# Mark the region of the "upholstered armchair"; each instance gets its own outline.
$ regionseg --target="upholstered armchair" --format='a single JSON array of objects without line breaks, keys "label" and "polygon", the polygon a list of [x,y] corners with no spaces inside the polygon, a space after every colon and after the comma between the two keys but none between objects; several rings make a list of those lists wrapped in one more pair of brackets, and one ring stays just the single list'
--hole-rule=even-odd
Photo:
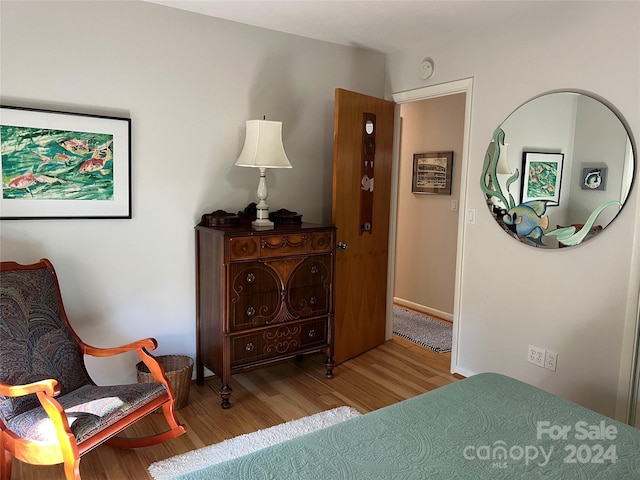
[{"label": "upholstered armchair", "polygon": [[[79,462],[82,455],[104,442],[116,447],[127,448],[150,446],[181,435],[186,429],[177,422],[174,410],[174,395],[161,366],[148,351],[157,348],[156,340],[149,338],[115,348],[98,348],[83,343],[69,324],[63,305],[56,273],[49,260],[43,259],[38,263],[24,266],[13,262],[1,262],[0,270],[0,479],[9,480],[11,476],[12,457],[30,464],[48,465],[63,463],[66,480],[80,480]],[[135,350],[149,369],[155,382],[98,387],[91,379],[84,364],[84,355],[104,357]],[[117,435],[127,427],[160,407],[170,429],[152,436],[135,438]]]}]

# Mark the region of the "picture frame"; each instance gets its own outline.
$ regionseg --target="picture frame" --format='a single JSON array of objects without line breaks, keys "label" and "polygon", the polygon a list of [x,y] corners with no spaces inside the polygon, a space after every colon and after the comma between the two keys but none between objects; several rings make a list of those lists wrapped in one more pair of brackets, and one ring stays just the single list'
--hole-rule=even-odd
[{"label": "picture frame", "polygon": [[560,197],[562,176],[564,157],[563,153],[525,152],[523,151],[521,197],[521,203],[538,200],[542,201],[546,201],[548,206],[558,206],[560,202]]},{"label": "picture frame", "polygon": [[587,166],[583,164],[582,168],[581,183],[581,189],[591,191],[606,191],[608,172],[608,166]]},{"label": "picture frame", "polygon": [[43,219],[131,219],[131,120],[127,118],[8,106],[0,106],[0,149],[2,156],[0,171],[2,178],[0,197],[0,220]]},{"label": "picture frame", "polygon": [[416,194],[428,194],[451,195],[452,185],[453,151],[446,151],[442,152],[436,152],[418,153],[413,155],[412,192]]}]

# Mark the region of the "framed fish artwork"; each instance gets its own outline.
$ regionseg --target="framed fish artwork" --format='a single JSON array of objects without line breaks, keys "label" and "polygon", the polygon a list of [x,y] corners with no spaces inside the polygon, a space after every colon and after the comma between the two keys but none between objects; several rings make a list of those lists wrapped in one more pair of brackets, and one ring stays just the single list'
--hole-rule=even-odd
[{"label": "framed fish artwork", "polygon": [[564,156],[562,153],[523,152],[522,184],[521,193],[521,203],[532,201],[545,201],[547,206],[559,206]]},{"label": "framed fish artwork", "polygon": [[131,119],[125,118],[6,106],[0,106],[0,143],[1,159],[0,170],[2,178],[0,201],[0,219],[70,219],[131,218]]}]

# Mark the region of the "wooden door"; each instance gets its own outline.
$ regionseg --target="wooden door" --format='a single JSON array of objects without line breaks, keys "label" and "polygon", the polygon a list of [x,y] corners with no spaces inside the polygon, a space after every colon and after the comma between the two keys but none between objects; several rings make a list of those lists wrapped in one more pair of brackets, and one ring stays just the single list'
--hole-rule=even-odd
[{"label": "wooden door", "polygon": [[[385,341],[386,329],[387,279],[394,113],[394,103],[389,101],[336,88],[335,99],[332,221],[337,230],[338,249],[336,257],[335,310],[335,362],[340,363],[381,344]],[[345,243],[346,249],[339,247]]]}]

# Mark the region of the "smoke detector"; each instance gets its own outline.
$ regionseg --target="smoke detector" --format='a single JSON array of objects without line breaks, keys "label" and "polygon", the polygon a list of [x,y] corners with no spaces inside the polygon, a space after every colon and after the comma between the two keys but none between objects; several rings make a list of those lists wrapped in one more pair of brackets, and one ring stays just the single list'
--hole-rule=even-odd
[{"label": "smoke detector", "polygon": [[435,69],[433,60],[428,57],[423,59],[420,65],[419,73],[419,77],[423,80],[427,80],[433,77],[434,73],[434,69]]}]

